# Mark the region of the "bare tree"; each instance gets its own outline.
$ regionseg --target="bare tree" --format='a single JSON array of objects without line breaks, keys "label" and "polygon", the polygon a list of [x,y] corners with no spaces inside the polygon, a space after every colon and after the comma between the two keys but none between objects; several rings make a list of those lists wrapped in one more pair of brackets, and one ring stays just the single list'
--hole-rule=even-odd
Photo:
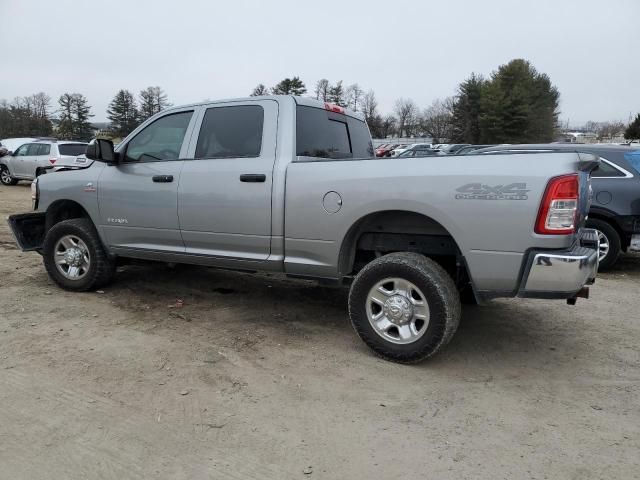
[{"label": "bare tree", "polygon": [[398,126],[398,134],[401,138],[407,131],[407,125],[411,130],[411,125],[413,125],[418,109],[414,101],[410,99],[401,98],[396,101],[394,110],[397,116]]},{"label": "bare tree", "polygon": [[347,87],[345,94],[347,106],[357,112],[360,106],[364,91],[363,92],[362,88],[356,83]]},{"label": "bare tree", "polygon": [[429,134],[433,139],[433,143],[441,143],[442,141],[451,139],[453,132],[453,107],[455,100],[451,97],[442,100],[437,99],[425,110],[422,121],[422,126],[425,132]]},{"label": "bare tree", "polygon": [[361,106],[361,110],[364,115],[366,123],[368,123],[376,116],[378,103],[376,99],[375,94],[373,90],[369,90],[362,98]]},{"label": "bare tree", "polygon": [[611,140],[618,136],[622,136],[625,132],[626,126],[623,122],[619,121],[612,121],[610,122],[603,122],[599,123],[596,132],[598,139],[605,140]]},{"label": "bare tree", "polygon": [[389,135],[393,135],[395,131],[397,123],[397,119],[392,115],[388,115],[382,120],[381,127],[382,133],[381,137],[384,138],[388,137]]},{"label": "bare tree", "polygon": [[315,90],[316,99],[321,100],[326,102],[328,98],[330,86],[329,80],[323,78],[317,81],[316,85]]},{"label": "bare tree", "polygon": [[269,95],[269,91],[267,87],[264,84],[260,83],[255,87],[250,95],[251,96],[260,96]]}]

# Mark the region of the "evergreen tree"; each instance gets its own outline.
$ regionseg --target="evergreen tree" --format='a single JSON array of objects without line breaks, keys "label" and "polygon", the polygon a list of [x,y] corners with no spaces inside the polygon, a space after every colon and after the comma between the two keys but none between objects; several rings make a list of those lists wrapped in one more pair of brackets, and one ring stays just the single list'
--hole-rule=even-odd
[{"label": "evergreen tree", "polygon": [[255,87],[250,95],[251,96],[260,96],[269,95],[268,89],[266,88],[264,84],[260,83]]},{"label": "evergreen tree", "polygon": [[57,132],[59,137],[66,139],[72,139],[87,140],[93,135],[93,129],[88,119],[93,116],[90,112],[90,107],[86,98],[82,94],[76,93],[65,93],[59,98],[60,112]]},{"label": "evergreen tree", "polygon": [[344,107],[347,107],[345,95],[345,91],[341,81],[339,81],[334,85],[329,87],[327,101],[334,104]]},{"label": "evergreen tree", "polygon": [[481,94],[479,123],[480,129],[480,139],[482,143],[544,143],[552,141],[557,126],[559,98],[559,91],[552,85],[548,75],[538,73],[528,61],[516,59],[500,67],[482,87]]},{"label": "evergreen tree", "polygon": [[150,86],[140,92],[139,97],[140,103],[139,112],[140,120],[141,122],[172,105],[168,101],[167,96],[160,86],[151,87]]},{"label": "evergreen tree", "polygon": [[129,90],[120,90],[114,97],[107,110],[107,116],[111,123],[110,129],[116,137],[123,138],[127,136],[139,123],[139,114],[134,96]]},{"label": "evergreen tree", "polygon": [[624,134],[625,139],[632,140],[640,139],[640,114],[638,114],[634,120],[630,123],[626,130]]},{"label": "evergreen tree", "polygon": [[480,128],[479,124],[481,92],[485,80],[480,76],[473,73],[469,78],[459,85],[456,100],[453,108],[452,131],[452,141],[459,143],[480,144]]},{"label": "evergreen tree", "polygon": [[291,95],[300,96],[307,92],[306,88],[304,84],[299,77],[295,76],[292,78],[286,78],[279,82],[272,90],[273,95]]}]

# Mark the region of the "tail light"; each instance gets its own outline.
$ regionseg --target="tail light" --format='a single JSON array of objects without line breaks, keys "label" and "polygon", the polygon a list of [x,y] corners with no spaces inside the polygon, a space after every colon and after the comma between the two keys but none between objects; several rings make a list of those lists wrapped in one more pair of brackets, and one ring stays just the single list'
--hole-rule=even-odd
[{"label": "tail light", "polygon": [[564,235],[574,233],[578,210],[579,196],[579,178],[577,174],[571,174],[552,178],[549,182],[545,191],[540,207],[535,227],[535,232],[539,234],[554,235]]},{"label": "tail light", "polygon": [[57,162],[58,158],[54,157],[50,158],[49,157],[49,161],[51,165],[53,165]]}]

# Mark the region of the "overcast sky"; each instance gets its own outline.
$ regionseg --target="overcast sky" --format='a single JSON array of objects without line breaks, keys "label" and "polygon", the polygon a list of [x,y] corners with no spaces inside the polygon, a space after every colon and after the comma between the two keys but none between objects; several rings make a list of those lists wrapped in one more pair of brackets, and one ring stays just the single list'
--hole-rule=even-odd
[{"label": "overcast sky", "polygon": [[547,73],[561,92],[561,118],[575,126],[587,120],[626,120],[640,110],[640,0],[516,0],[378,1],[228,0],[222,1],[168,0],[142,1],[0,0],[0,98],[10,99],[44,90],[55,99],[64,92],[79,92],[88,97],[96,121],[105,121],[107,105],[118,89],[125,88],[136,93],[148,85],[160,85],[174,104],[248,95],[258,82],[271,87],[284,77],[299,75],[311,93],[317,79],[341,80],[375,90],[382,113],[391,112],[398,96],[412,98],[423,108],[436,99],[455,94],[457,84],[474,72],[486,75],[513,58],[529,59],[539,71]]}]

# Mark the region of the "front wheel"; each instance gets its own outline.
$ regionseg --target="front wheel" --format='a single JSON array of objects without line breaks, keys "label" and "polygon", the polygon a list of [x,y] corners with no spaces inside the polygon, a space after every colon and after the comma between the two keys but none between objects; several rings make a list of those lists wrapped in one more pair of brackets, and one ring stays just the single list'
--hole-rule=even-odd
[{"label": "front wheel", "polygon": [[461,304],[459,294],[452,279],[442,267],[432,260],[420,254],[403,252],[385,255],[366,265],[355,278],[349,294],[349,313],[353,327],[365,343],[379,355],[386,359],[402,363],[414,363],[433,356],[450,341],[459,324],[461,313]]},{"label": "front wheel", "polygon": [[12,186],[17,184],[18,180],[12,177],[8,169],[5,165],[0,165],[0,183],[1,183],[6,186]]},{"label": "front wheel", "polygon": [[43,246],[43,259],[45,267],[50,277],[62,288],[73,291],[85,291],[103,286],[110,281],[115,272],[115,262],[108,257],[91,221],[87,219],[71,219],[59,223],[53,226],[46,235]]}]

